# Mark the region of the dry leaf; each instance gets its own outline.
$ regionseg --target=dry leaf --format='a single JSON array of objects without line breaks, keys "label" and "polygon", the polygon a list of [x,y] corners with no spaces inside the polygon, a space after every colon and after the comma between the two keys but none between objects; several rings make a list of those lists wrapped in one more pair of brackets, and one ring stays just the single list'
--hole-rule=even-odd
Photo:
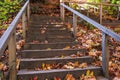
[{"label": "dry leaf", "polygon": [[70,49],[70,46],[66,46],[66,47],[62,49],[66,50]]},{"label": "dry leaf", "polygon": [[87,63],[83,63],[79,65],[80,68],[84,68],[88,67]]},{"label": "dry leaf", "polygon": [[42,65],[42,70],[46,70],[45,64],[43,62]]},{"label": "dry leaf", "polygon": [[33,40],[32,43],[36,44],[41,43],[39,41],[35,40]]},{"label": "dry leaf", "polygon": [[47,48],[46,50],[51,50],[51,48]]},{"label": "dry leaf", "polygon": [[87,70],[86,75],[84,74],[83,73],[81,77],[80,75],[80,80],[96,80],[95,75],[94,77],[94,72],[89,70]]},{"label": "dry leaf", "polygon": [[54,77],[54,80],[62,80],[60,78],[56,77]]},{"label": "dry leaf", "polygon": [[64,80],[75,80],[75,79],[72,74],[67,74]]},{"label": "dry leaf", "polygon": [[75,57],[77,57],[77,55],[73,54],[71,55],[69,56],[74,58]]},{"label": "dry leaf", "polygon": [[62,55],[61,58],[64,58],[66,56]]},{"label": "dry leaf", "polygon": [[120,77],[116,77],[114,78],[112,79],[114,80],[120,80]]},{"label": "dry leaf", "polygon": [[96,52],[90,51],[89,54],[89,56],[94,56],[92,57],[97,56]]},{"label": "dry leaf", "polygon": [[71,24],[69,23],[67,23],[66,26],[69,30],[72,28]]},{"label": "dry leaf", "polygon": [[16,68],[18,71],[20,64],[20,59],[16,59]]},{"label": "dry leaf", "polygon": [[116,46],[116,51],[120,51],[120,46],[118,46],[117,48]]},{"label": "dry leaf", "polygon": [[94,42],[91,40],[87,40],[86,43],[90,45],[94,45]]},{"label": "dry leaf", "polygon": [[18,50],[22,49],[21,48],[21,47],[18,43],[16,46],[17,51]]},{"label": "dry leaf", "polygon": [[0,70],[2,70],[4,66],[4,65],[1,61],[0,63]]},{"label": "dry leaf", "polygon": [[75,62],[74,63],[74,67],[78,67],[79,66],[79,62],[77,61]]},{"label": "dry leaf", "polygon": [[34,80],[38,80],[38,76],[36,76],[32,79]]}]

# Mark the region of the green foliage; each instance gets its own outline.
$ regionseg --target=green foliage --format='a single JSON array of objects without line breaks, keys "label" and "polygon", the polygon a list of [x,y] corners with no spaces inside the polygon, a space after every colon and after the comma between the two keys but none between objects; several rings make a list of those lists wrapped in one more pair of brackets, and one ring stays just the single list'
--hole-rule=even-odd
[{"label": "green foliage", "polygon": [[83,21],[83,25],[84,23],[86,25],[88,30],[92,30],[96,28],[91,24],[85,21]]},{"label": "green foliage", "polygon": [[[0,2],[0,26],[4,27],[4,25],[5,25],[7,24],[4,23],[6,22],[10,19],[8,18],[11,18],[19,11],[20,7],[20,5],[18,1],[11,1],[7,0],[3,2],[1,0]],[[6,28],[6,26],[5,26],[5,27]]]},{"label": "green foliage", "polygon": [[71,3],[69,4],[71,8],[76,9],[79,7],[78,4],[74,3]]},{"label": "green foliage", "polygon": [[109,1],[113,4],[120,4],[120,1],[118,0],[111,0]]},{"label": "green foliage", "polygon": [[87,2],[99,3],[102,1],[100,0],[87,0]]}]

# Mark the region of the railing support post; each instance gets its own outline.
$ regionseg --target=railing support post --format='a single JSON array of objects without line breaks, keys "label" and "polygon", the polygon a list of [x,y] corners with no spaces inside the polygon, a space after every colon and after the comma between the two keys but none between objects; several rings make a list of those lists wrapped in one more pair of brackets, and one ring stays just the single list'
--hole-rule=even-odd
[{"label": "railing support post", "polygon": [[103,6],[101,2],[100,7],[100,24],[102,24],[102,13],[103,15],[102,6]]},{"label": "railing support post", "polygon": [[88,5],[87,15],[89,18],[90,7]]},{"label": "railing support post", "polygon": [[[65,8],[64,7],[60,5],[60,16],[63,21],[65,20]],[[60,0],[60,4],[63,3],[63,2],[64,1]]]},{"label": "railing support post", "polygon": [[29,22],[30,16],[30,3],[28,3],[27,10],[27,18]]},{"label": "railing support post", "polygon": [[16,80],[16,73],[17,75],[16,66],[16,43],[15,32],[14,32],[10,39],[8,46],[9,54],[9,63],[10,71],[10,75],[9,78],[10,76],[9,80]]},{"label": "railing support post", "polygon": [[26,36],[26,15],[25,10],[22,15],[22,23],[23,33],[23,37],[25,40]]},{"label": "railing support post", "polygon": [[77,22],[77,15],[75,14],[73,14],[73,32],[75,36],[76,34],[77,30],[76,32]]},{"label": "railing support post", "polygon": [[107,33],[106,35],[103,31],[102,33],[102,64],[103,72],[106,78],[109,78],[109,73],[108,69],[109,65],[109,49],[108,42],[108,38]]}]

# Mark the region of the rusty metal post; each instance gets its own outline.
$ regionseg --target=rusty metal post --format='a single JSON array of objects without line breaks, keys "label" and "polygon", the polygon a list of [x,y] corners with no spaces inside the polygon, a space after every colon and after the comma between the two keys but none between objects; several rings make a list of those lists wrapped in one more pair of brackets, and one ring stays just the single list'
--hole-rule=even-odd
[{"label": "rusty metal post", "polygon": [[8,44],[9,56],[9,63],[10,71],[10,75],[9,73],[10,77],[9,80],[16,80],[16,73],[17,75],[16,66],[16,44],[15,31],[14,32],[11,36],[10,40]]},{"label": "rusty metal post", "polygon": [[107,33],[106,35],[103,31],[102,33],[102,64],[103,72],[106,78],[109,78],[109,69],[108,71],[109,63],[109,49],[108,42],[108,38]]}]

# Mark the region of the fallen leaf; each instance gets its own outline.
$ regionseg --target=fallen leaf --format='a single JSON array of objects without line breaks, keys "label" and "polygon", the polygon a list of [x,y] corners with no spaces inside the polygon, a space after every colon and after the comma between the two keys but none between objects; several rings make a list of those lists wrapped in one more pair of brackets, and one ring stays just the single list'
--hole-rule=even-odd
[{"label": "fallen leaf", "polygon": [[51,48],[47,48],[46,50],[51,50]]},{"label": "fallen leaf", "polygon": [[18,71],[20,64],[20,59],[16,59],[16,68]]},{"label": "fallen leaf", "polygon": [[4,66],[4,65],[1,61],[0,63],[0,70],[2,70]]},{"label": "fallen leaf", "polygon": [[66,56],[62,55],[61,58],[64,58]]},{"label": "fallen leaf", "polygon": [[75,79],[72,74],[67,74],[64,80],[75,80]]},{"label": "fallen leaf", "polygon": [[70,46],[66,46],[66,47],[62,49],[66,50],[70,49]]},{"label": "fallen leaf", "polygon": [[32,79],[34,80],[38,80],[38,76],[36,76]]},{"label": "fallen leaf", "polygon": [[62,80],[60,78],[56,77],[54,77],[54,80]]},{"label": "fallen leaf", "polygon": [[78,66],[81,68],[85,68],[88,67],[87,63],[82,63]]}]

